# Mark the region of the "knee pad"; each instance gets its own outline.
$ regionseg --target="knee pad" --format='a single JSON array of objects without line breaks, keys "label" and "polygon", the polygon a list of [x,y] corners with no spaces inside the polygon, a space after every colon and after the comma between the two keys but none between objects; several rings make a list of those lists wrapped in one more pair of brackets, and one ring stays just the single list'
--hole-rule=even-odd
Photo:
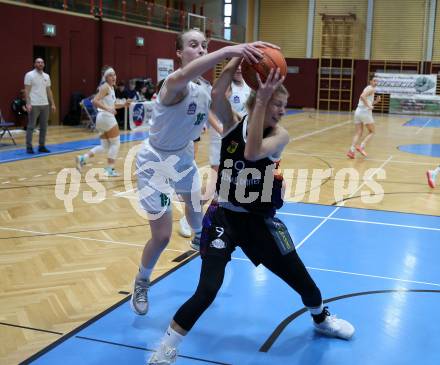
[{"label": "knee pad", "polygon": [[109,146],[108,151],[108,157],[111,159],[116,160],[116,158],[117,158],[120,146],[120,136],[108,139]]}]

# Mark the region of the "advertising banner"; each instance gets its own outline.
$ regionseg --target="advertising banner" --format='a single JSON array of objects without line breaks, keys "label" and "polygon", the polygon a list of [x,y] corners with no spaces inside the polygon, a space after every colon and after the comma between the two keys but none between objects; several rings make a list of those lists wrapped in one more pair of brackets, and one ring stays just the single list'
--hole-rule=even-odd
[{"label": "advertising banner", "polygon": [[437,74],[428,74],[424,75],[416,74],[405,74],[383,73],[376,73],[374,77],[378,79],[378,84],[376,90],[377,93],[393,94],[420,95],[435,95],[436,91],[437,78]]},{"label": "advertising banner", "polygon": [[128,116],[130,129],[133,130],[147,129],[149,125],[149,122],[152,116],[154,101],[145,101],[143,102],[135,102],[131,103],[128,109],[129,111]]}]

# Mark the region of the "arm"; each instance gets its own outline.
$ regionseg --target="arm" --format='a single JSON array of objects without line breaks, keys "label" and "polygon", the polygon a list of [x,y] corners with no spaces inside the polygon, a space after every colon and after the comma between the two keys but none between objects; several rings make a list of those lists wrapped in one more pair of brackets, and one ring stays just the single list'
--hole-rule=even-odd
[{"label": "arm", "polygon": [[366,107],[372,110],[373,108],[374,102],[373,105],[370,105],[367,99],[366,98],[371,95],[374,94],[374,89],[370,88],[368,90],[364,90],[361,95],[360,98]]},{"label": "arm", "polygon": [[115,109],[119,109],[121,108],[128,107],[132,101],[131,99],[127,99],[125,102],[121,103],[115,103]]},{"label": "arm", "polygon": [[256,47],[261,46],[267,46],[276,47],[268,43],[262,42],[255,42],[253,43],[248,43],[231,46],[227,46],[211,53],[198,58],[189,63],[182,68],[180,68],[168,76],[166,81],[160,91],[160,96],[161,102],[165,105],[171,105],[182,99],[186,92],[187,84],[191,81],[214,67],[218,63],[223,60],[230,57],[244,57],[249,63],[257,63],[262,56],[261,51]]},{"label": "arm", "polygon": [[213,129],[218,133],[221,135],[223,134],[223,126],[212,111],[209,111],[208,118],[208,122]]},{"label": "arm", "polygon": [[231,60],[226,66],[222,72],[220,76],[214,85],[211,93],[212,97],[212,105],[213,111],[223,125],[223,131],[227,131],[231,129],[234,124],[237,123],[237,119],[234,115],[229,101],[226,94],[229,88],[232,81],[233,74],[234,74],[242,59],[237,57]]},{"label": "arm", "polygon": [[47,94],[49,99],[49,101],[51,105],[52,112],[55,112],[56,111],[56,107],[53,96],[52,92],[50,87],[47,87],[46,90],[47,90]]},{"label": "arm", "polygon": [[248,136],[244,154],[246,159],[252,161],[256,161],[269,156],[279,153],[289,141],[289,136],[287,131],[283,128],[277,126],[272,134],[263,139],[263,134],[264,122],[267,106],[274,92],[277,88],[284,81],[284,77],[280,78],[279,69],[275,72],[272,68],[265,83],[262,83],[258,73],[257,76],[259,86],[256,97],[255,105],[249,117],[248,128]]},{"label": "arm", "polygon": [[31,85],[25,85],[25,90],[26,106],[26,110],[30,113],[32,109],[31,103],[30,101],[30,97]]},{"label": "arm", "polygon": [[102,101],[102,100],[105,96],[109,94],[109,87],[107,84],[103,84],[99,89],[98,94],[93,98],[92,102],[94,106],[103,110],[105,110],[113,114],[117,113],[116,112],[114,108],[111,108],[105,105]]}]

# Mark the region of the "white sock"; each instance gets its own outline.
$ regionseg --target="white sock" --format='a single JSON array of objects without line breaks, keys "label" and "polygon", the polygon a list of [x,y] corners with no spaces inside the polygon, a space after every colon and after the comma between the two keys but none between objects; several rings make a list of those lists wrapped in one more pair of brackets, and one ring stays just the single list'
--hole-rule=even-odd
[{"label": "white sock", "polygon": [[435,169],[433,170],[433,174],[436,175],[440,172],[440,165]]},{"label": "white sock", "polygon": [[351,153],[352,152],[355,152],[355,148],[353,144],[350,148]]},{"label": "white sock", "polygon": [[365,143],[361,143],[360,147],[363,149],[365,149]]},{"label": "white sock", "polygon": [[173,348],[177,348],[182,341],[184,337],[184,336],[180,334],[173,329],[169,326],[165,333],[163,338],[162,339],[161,343],[165,345]]},{"label": "white sock", "polygon": [[322,303],[319,307],[307,307],[307,308],[312,315],[318,315],[322,313],[324,308]]},{"label": "white sock", "polygon": [[139,271],[137,277],[138,279],[142,279],[145,280],[145,279],[149,280],[153,270],[153,268],[146,268],[141,264],[139,267]]}]

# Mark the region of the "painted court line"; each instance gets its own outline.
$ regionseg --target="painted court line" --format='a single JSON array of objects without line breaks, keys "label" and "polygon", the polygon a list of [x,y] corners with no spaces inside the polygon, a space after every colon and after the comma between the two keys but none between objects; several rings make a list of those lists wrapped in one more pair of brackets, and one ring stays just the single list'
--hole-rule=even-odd
[{"label": "painted court line", "polygon": [[415,134],[416,134],[416,135],[420,133],[420,131],[424,129],[427,124],[428,124],[433,120],[429,119],[428,120],[422,127],[421,127],[417,130]]},{"label": "painted court line", "polygon": [[[304,156],[323,158],[333,158],[338,159],[347,160],[347,156],[346,158],[345,153],[337,155],[333,154],[318,154],[312,153],[294,152],[284,151],[283,154]],[[411,161],[397,160],[393,159],[390,163],[405,164],[421,165],[428,166],[432,166],[432,162],[423,162]],[[382,162],[387,161],[382,159],[377,159],[367,158],[366,161],[378,162]]]},{"label": "painted court line", "polygon": [[[307,270],[313,270],[318,271],[335,273],[354,276],[358,276],[371,278],[388,280],[407,283],[420,284],[432,286],[440,287],[439,283],[426,282],[422,281],[418,281],[405,279],[390,277],[375,275],[344,271],[340,270],[318,268],[306,266]],[[252,263],[249,259],[245,258],[232,257],[232,260],[241,261]]]},{"label": "painted court line", "polygon": [[[421,226],[406,225],[390,223],[381,222],[373,221],[359,220],[343,218],[337,218],[331,217],[327,220],[342,221],[347,222],[360,223],[378,225],[397,227],[402,228],[406,228],[423,230],[436,231],[440,231],[440,228],[427,227]],[[282,215],[295,216],[310,218],[324,219],[328,217],[302,214],[295,213],[281,212],[277,212],[278,215]]]},{"label": "painted court line", "polygon": [[[326,217],[297,245],[294,247],[298,250],[316,231],[324,224],[345,204],[345,200],[342,200],[344,201],[338,203],[336,208]],[[357,189],[352,193],[350,195],[348,198],[351,198],[355,194],[364,186],[366,182],[387,164],[391,160],[393,156],[390,156],[387,160],[383,162],[381,166],[374,170]]]},{"label": "painted court line", "polygon": [[300,140],[314,135],[319,134],[332,129],[337,128],[344,125],[351,123],[351,120],[350,120],[334,125],[312,132],[296,137],[291,138],[290,141],[290,142]]},{"label": "painted court line", "polygon": [[[140,244],[118,241],[102,239],[98,239],[83,237],[76,236],[63,234],[55,234],[48,232],[36,231],[30,230],[20,229],[5,227],[0,227],[0,230],[9,231],[28,233],[36,234],[41,235],[47,235],[67,238],[80,240],[84,240],[97,242],[107,244],[116,244],[128,246],[140,247],[144,247],[145,243]],[[183,253],[188,251],[186,250],[180,250],[165,248],[165,250],[169,251]],[[12,239],[15,237],[9,237]]]}]

